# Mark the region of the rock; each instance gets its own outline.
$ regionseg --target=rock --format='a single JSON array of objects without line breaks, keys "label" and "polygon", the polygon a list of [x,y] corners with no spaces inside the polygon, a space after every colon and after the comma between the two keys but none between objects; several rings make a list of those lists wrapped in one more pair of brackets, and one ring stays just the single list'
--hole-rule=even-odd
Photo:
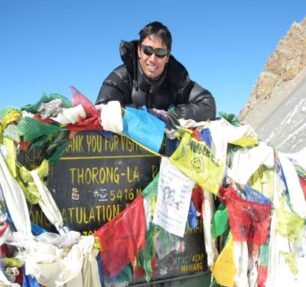
[{"label": "rock", "polygon": [[306,46],[306,18],[300,23],[293,23],[286,35],[280,41],[275,50],[268,59],[263,71],[259,76],[251,95],[246,104],[239,114],[239,118],[242,123],[247,123],[254,127],[256,132],[261,140],[273,146],[278,150],[284,152],[298,152],[306,147]]},{"label": "rock", "polygon": [[286,35],[281,39],[275,50],[268,59],[263,71],[259,76],[251,95],[246,104],[239,114],[239,119],[254,126],[254,128],[264,121],[265,121],[267,117],[278,105],[269,105],[268,103],[274,98],[272,102],[276,102],[280,103],[284,101],[296,84],[295,83],[297,77],[306,67],[306,17],[299,23],[293,23]]}]

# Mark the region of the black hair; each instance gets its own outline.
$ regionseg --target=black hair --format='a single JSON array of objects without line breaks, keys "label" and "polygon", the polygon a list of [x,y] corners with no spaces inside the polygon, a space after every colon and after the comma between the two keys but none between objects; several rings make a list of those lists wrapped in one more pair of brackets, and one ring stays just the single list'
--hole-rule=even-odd
[{"label": "black hair", "polygon": [[139,42],[141,44],[143,40],[147,37],[151,35],[153,35],[157,36],[162,39],[163,43],[166,45],[168,50],[171,51],[172,41],[172,37],[170,32],[167,27],[160,22],[156,21],[155,21],[148,24],[139,31],[139,37],[140,35]]}]

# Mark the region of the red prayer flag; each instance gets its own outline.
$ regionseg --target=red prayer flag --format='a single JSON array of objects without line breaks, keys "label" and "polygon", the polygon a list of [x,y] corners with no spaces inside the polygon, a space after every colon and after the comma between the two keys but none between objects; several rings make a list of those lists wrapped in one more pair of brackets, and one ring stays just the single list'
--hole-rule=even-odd
[{"label": "red prayer flag", "polygon": [[100,112],[97,109],[94,104],[93,104],[81,93],[75,88],[71,86],[72,96],[72,103],[75,105],[82,105],[87,116],[86,119],[82,119],[77,122],[78,123],[73,124],[69,124],[65,127],[71,131],[91,130],[95,130],[99,131],[103,130],[103,129],[99,121],[100,116]]},{"label": "red prayer flag", "polygon": [[82,105],[84,109],[87,116],[88,117],[99,117],[100,114],[96,107],[88,100],[86,96],[85,96],[76,89],[77,88],[71,87],[72,95],[72,103],[75,105]]},{"label": "red prayer flag", "polygon": [[230,226],[233,235],[234,241],[246,241],[255,243],[259,245],[264,244],[267,238],[270,224],[270,216],[271,212],[272,204],[264,204],[250,201],[242,199],[237,196],[230,196],[225,198],[228,211]]},{"label": "red prayer flag", "polygon": [[34,116],[34,120],[35,119],[41,122],[50,124],[54,124],[56,122],[50,118],[46,118],[46,119],[43,118],[37,114],[35,114]]},{"label": "red prayer flag", "polygon": [[306,199],[306,178],[304,177],[299,176],[299,181],[303,191],[305,199]]},{"label": "red prayer flag", "polygon": [[78,123],[72,124],[68,124],[66,127],[68,130],[76,132],[84,130],[89,130],[102,131],[103,129],[99,121],[99,117],[92,117],[90,118],[82,119],[77,122]]},{"label": "red prayer flag", "polygon": [[222,186],[219,188],[218,196],[219,194],[219,200],[224,203],[226,203],[226,200],[229,198],[239,198],[239,197],[236,190],[233,186],[234,185],[230,184],[226,187]]},{"label": "red prayer flag", "polygon": [[193,131],[193,137],[198,140],[201,141],[202,140],[201,136],[201,132],[199,131]]},{"label": "red prayer flag", "polygon": [[101,248],[101,254],[102,258],[103,272],[107,272],[111,277],[115,276],[130,262],[134,262],[138,253],[141,251],[145,244],[146,229],[145,214],[142,195],[139,195],[131,204],[114,218],[96,231],[95,235],[100,238]]},{"label": "red prayer flag", "polygon": [[267,268],[268,267],[263,266],[259,266],[258,275],[257,283],[257,287],[264,287],[266,282],[268,273]]},{"label": "red prayer flag", "polygon": [[26,152],[29,150],[29,146],[30,147],[32,143],[28,141],[24,142],[26,141],[20,141],[19,146],[20,150]]},{"label": "red prayer flag", "polygon": [[204,193],[201,187],[197,185],[196,186],[192,192],[192,196],[191,198],[196,210],[202,215],[202,205],[204,198]]}]

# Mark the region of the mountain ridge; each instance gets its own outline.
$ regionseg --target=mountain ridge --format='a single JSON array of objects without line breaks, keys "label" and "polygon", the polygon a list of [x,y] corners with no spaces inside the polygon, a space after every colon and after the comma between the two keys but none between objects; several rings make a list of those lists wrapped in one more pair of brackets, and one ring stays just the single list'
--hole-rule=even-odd
[{"label": "mountain ridge", "polygon": [[281,151],[288,152],[295,152],[300,150],[305,147],[306,139],[306,121],[306,82],[306,17],[299,23],[294,22],[284,37],[282,37],[276,48],[269,58],[263,70],[260,74],[257,80],[254,88],[246,104],[238,116],[241,122],[250,124],[256,131],[260,139],[271,144]]}]

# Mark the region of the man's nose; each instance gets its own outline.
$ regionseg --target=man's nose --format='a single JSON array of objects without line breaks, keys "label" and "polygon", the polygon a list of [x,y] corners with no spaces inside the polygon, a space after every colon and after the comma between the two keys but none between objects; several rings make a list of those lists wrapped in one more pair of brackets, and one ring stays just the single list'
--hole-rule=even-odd
[{"label": "man's nose", "polygon": [[157,59],[156,55],[154,52],[149,58],[149,60],[154,61],[158,60]]}]

